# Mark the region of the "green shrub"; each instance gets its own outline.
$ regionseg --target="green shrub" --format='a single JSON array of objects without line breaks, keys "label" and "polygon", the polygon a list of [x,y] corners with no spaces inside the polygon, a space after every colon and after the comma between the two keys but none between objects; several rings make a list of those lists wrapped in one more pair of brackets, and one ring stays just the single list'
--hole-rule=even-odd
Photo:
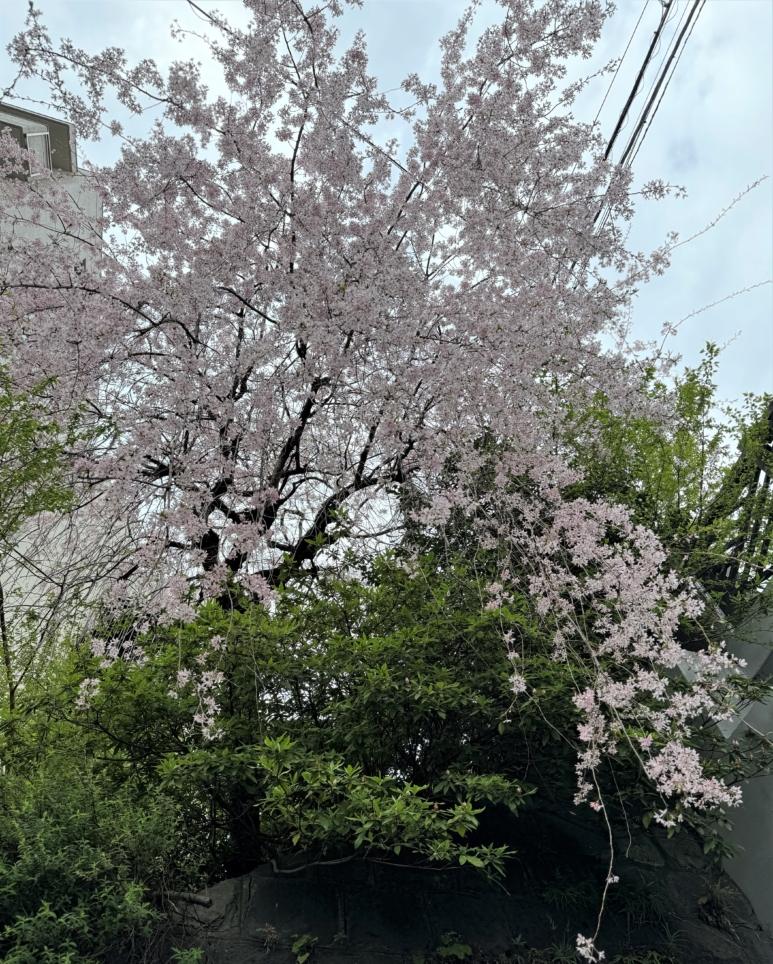
[{"label": "green shrub", "polygon": [[2,964],[50,962],[77,964],[98,961],[139,960],[147,949],[155,926],[162,916],[153,895],[162,892],[179,862],[185,839],[173,801],[157,792],[142,791],[131,779],[120,785],[112,781],[91,762],[79,758],[71,740],[66,752],[51,749],[27,777],[8,767],[0,777],[0,947]]}]

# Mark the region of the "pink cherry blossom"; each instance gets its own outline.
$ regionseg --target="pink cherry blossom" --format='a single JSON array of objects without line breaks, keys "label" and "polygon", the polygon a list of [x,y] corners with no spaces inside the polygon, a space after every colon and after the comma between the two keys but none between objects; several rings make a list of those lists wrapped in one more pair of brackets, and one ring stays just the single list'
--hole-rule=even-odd
[{"label": "pink cherry blossom", "polygon": [[[472,12],[443,41],[442,87],[434,89],[409,76],[403,86],[418,102],[414,113],[393,107],[368,73],[364,38],[335,58],[337,2],[305,11],[287,0],[246,0],[252,23],[242,31],[209,14],[209,48],[231,91],[229,99],[208,96],[200,66],[175,62],[165,78],[150,60],[131,68],[117,49],[93,55],[64,42],[56,49],[36,12],[9,49],[23,76],[38,74],[50,83],[54,105],[70,116],[86,139],[117,130],[103,103],[109,89],[130,114],[154,104],[159,120],[145,139],[125,136],[117,164],[88,171],[105,216],[91,223],[57,179],[2,181],[3,208],[23,218],[53,218],[53,235],[86,238],[79,246],[17,235],[0,257],[0,336],[21,385],[53,377],[50,405],[60,418],[82,400],[103,441],[76,456],[78,476],[118,518],[131,518],[133,546],[117,575],[131,574],[145,601],[172,620],[192,618],[191,598],[217,596],[231,577],[257,598],[267,599],[284,566],[313,567],[336,556],[337,546],[375,540],[400,528],[395,497],[406,484],[426,492],[426,524],[441,524],[463,493],[444,489],[440,471],[452,453],[467,472],[480,461],[472,445],[483,429],[513,441],[512,470],[569,477],[544,444],[546,424],[601,389],[616,404],[637,404],[638,371],[619,351],[601,349],[601,334],[623,335],[632,291],[648,276],[649,265],[627,251],[615,219],[630,218],[629,174],[606,163],[597,131],[554,109],[566,57],[589,54],[608,11],[598,2],[503,0],[501,20],[468,49]],[[381,116],[404,118],[408,145],[379,141],[372,127]],[[601,196],[612,206],[607,227],[593,224]],[[6,137],[4,155],[20,161],[19,149]],[[560,397],[549,388],[553,377],[565,386]]]}]

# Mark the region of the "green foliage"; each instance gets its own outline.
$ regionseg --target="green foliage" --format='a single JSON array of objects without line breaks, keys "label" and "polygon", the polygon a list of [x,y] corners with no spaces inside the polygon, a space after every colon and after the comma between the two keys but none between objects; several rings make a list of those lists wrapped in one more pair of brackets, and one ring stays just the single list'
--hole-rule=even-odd
[{"label": "green foliage", "polygon": [[[272,858],[282,870],[320,862],[367,858],[438,866],[469,865],[490,876],[501,876],[510,849],[489,830],[489,813],[514,814],[533,797],[537,787],[524,778],[533,773],[555,798],[568,800],[574,791],[578,711],[571,700],[588,669],[575,653],[563,664],[551,658],[551,645],[521,596],[494,611],[485,608],[486,565],[444,561],[430,554],[405,568],[399,556],[382,556],[362,579],[317,582],[283,592],[273,612],[254,606],[228,614],[215,604],[204,606],[193,624],[159,628],[126,644],[127,654],[138,644],[147,656],[143,664],[121,659],[108,668],[85,650],[75,659],[58,693],[41,695],[39,710],[76,727],[86,749],[117,786],[129,779],[171,799],[187,836],[198,841],[209,880],[244,871]],[[639,814],[662,806],[641,773],[633,752],[624,741],[599,771],[601,786],[609,790],[610,813],[620,806]],[[209,739],[190,723],[200,708],[197,673],[223,674],[213,691],[220,705],[217,738]],[[517,636],[527,691],[514,701],[503,633]],[[722,777],[745,768],[718,743],[711,771]],[[87,710],[74,710],[84,678],[101,680]]]},{"label": "green foliage", "polygon": [[294,934],[295,939],[291,947],[291,953],[296,954],[296,964],[304,964],[309,958],[313,952],[314,948],[318,941],[318,938],[306,933],[299,936]]},{"label": "green foliage", "polygon": [[717,880],[707,880],[705,884],[704,892],[698,899],[698,915],[700,919],[713,926],[726,931],[736,936],[735,931],[731,917],[734,903],[738,896],[735,890]]},{"label": "green foliage", "polygon": [[579,955],[575,946],[569,940],[565,940],[558,944],[554,945],[551,949],[552,955],[552,961],[556,964],[576,964],[580,959]]},{"label": "green foliage", "polygon": [[148,783],[122,767],[109,764],[114,751],[107,739],[99,743],[78,724],[73,700],[67,695],[74,680],[70,666],[52,663],[43,684],[34,681],[24,690],[22,706],[0,719],[0,960],[5,964],[64,961],[74,964],[141,961],[150,953],[158,923],[163,919],[161,895],[170,890],[197,889],[204,881],[200,843],[187,835],[178,804],[160,788],[159,781]]},{"label": "green foliage", "polygon": [[[535,617],[526,594],[515,594],[495,610],[485,608],[496,563],[476,546],[463,519],[438,536],[410,537],[423,551],[408,561],[402,550],[353,567],[357,577],[299,580],[283,588],[272,611],[245,603],[235,612],[208,603],[191,623],[137,633],[133,619],[101,628],[97,638],[121,637],[124,657],[107,666],[85,643],[24,685],[19,706],[8,708],[0,728],[0,920],[0,961],[10,963],[139,961],[151,950],[166,890],[188,891],[272,859],[280,872],[315,863],[367,859],[436,867],[468,865],[495,879],[504,874],[510,847],[492,831],[492,813],[506,822],[535,800],[536,783],[551,800],[568,801],[575,789],[578,712],[571,698],[593,676],[579,653],[556,662],[549,627]],[[715,353],[709,348],[704,363],[677,383],[678,417],[670,422],[613,415],[602,399],[577,433],[577,465],[586,473],[577,495],[604,496],[629,504],[639,522],[655,528],[671,550],[673,564],[686,572],[707,573],[740,522],[716,511],[717,500],[735,498],[724,466],[733,430],[713,414]],[[6,395],[14,428],[0,431],[0,476],[18,483],[18,501],[0,507],[8,537],[30,513],[69,507],[59,472],[62,438],[31,402]],[[605,759],[597,774],[612,819],[621,808],[648,818],[661,807],[624,740],[616,756]],[[696,727],[695,741],[710,775],[736,783],[763,766],[759,743],[748,735],[733,745]],[[563,914],[583,910],[597,897],[589,881],[556,879],[544,891],[545,902]],[[691,825],[704,835],[706,851],[721,857],[729,852],[713,821],[728,826],[724,813],[699,818],[679,812],[677,826]],[[211,674],[208,691],[218,702],[217,736],[211,740],[192,721],[202,710],[201,674]],[[513,699],[504,634],[516,639],[527,690]],[[658,916],[656,907],[631,901],[613,907],[631,926]],[[471,950],[452,934],[431,957],[464,959]],[[312,956],[315,939],[301,934],[292,949],[299,964]],[[747,418],[741,433],[748,451],[755,451],[755,420]],[[745,681],[749,702],[767,695],[763,682]],[[100,681],[86,709],[79,702],[85,680]],[[201,951],[175,951],[180,964],[200,959]],[[539,960],[574,959],[558,947]],[[652,385],[653,401],[663,400],[664,387]],[[630,729],[631,743],[647,734]]]},{"label": "green foliage", "polygon": [[0,959],[6,964],[24,964],[35,961],[66,961],[72,964],[117,959],[128,947],[146,942],[160,914],[149,900],[151,887],[162,886],[171,856],[180,843],[176,815],[168,800],[139,795],[131,785],[112,786],[92,766],[80,767],[62,754],[51,754],[29,778],[7,771],[0,778],[2,813],[0,820],[0,919],[5,923],[0,935]]},{"label": "green foliage", "polygon": [[435,955],[442,959],[450,959],[463,960],[472,955],[472,949],[470,945],[462,943],[459,935],[454,932],[449,932],[441,936],[441,944],[435,949]]},{"label": "green foliage", "polygon": [[608,898],[611,914],[619,921],[624,921],[629,937],[632,931],[645,925],[651,925],[657,928],[664,928],[668,919],[668,906],[662,894],[643,884],[634,885],[629,882],[621,886],[616,886],[609,891]]},{"label": "green foliage", "polygon": [[651,379],[649,393],[653,405],[664,409],[662,418],[612,412],[603,396],[586,411],[571,438],[575,464],[584,471],[584,479],[577,487],[577,491],[591,498],[610,497],[631,507],[638,522],[654,530],[666,540],[675,534],[683,534],[698,523],[706,506],[719,489],[732,452],[732,443],[738,439],[735,428],[726,411],[718,410],[714,383],[719,353],[715,346],[707,344],[700,364],[677,378],[673,387]]},{"label": "green foliage", "polygon": [[184,949],[172,949],[172,964],[203,964],[204,960],[204,953],[200,948]]},{"label": "green foliage", "polygon": [[610,964],[681,964],[682,959],[681,954],[677,957],[666,951],[651,949],[642,949],[633,951],[624,955],[615,957],[611,960]]},{"label": "green foliage", "polygon": [[333,853],[353,847],[355,855],[382,854],[392,850],[397,857],[404,850],[434,862],[468,864],[503,874],[503,859],[510,852],[505,848],[468,848],[455,843],[455,837],[463,838],[477,827],[477,816],[482,810],[473,808],[469,800],[442,807],[423,794],[429,787],[413,785],[390,777],[366,776],[359,766],[347,765],[334,753],[316,754],[301,751],[286,737],[276,740],[266,739],[267,750],[258,760],[268,777],[268,790],[262,809],[263,816],[276,825],[278,835],[287,837],[305,853]]},{"label": "green foliage", "polygon": [[556,873],[554,880],[542,891],[542,897],[550,907],[562,911],[591,908],[598,903],[599,889],[592,880],[575,877],[571,878],[565,873]]},{"label": "green foliage", "polygon": [[[482,839],[478,816],[488,804],[516,812],[534,789],[511,773],[530,750],[514,730],[498,727],[510,707],[509,664],[502,649],[500,616],[481,608],[481,588],[465,571],[441,570],[437,560],[425,559],[425,571],[413,578],[392,558],[379,559],[366,582],[330,582],[302,592],[285,591],[273,615],[255,607],[227,615],[216,605],[205,606],[195,624],[156,631],[139,641],[149,659],[142,667],[120,661],[107,672],[86,659],[80,675],[102,677],[102,686],[80,724],[91,732],[110,733],[120,759],[147,780],[161,778],[201,837],[209,841],[213,865],[230,871],[234,848],[244,862],[296,856],[307,861],[390,855],[392,860],[470,865],[486,873],[502,874],[507,848]],[[176,683],[215,668],[221,673],[219,736],[210,742],[189,726],[200,699],[192,682]],[[214,653],[208,641],[215,635],[224,641]],[[571,781],[571,761],[566,757],[566,779]],[[525,624],[525,617],[514,612],[510,619]],[[548,757],[558,745],[548,740]]]},{"label": "green foliage", "polygon": [[5,576],[7,559],[13,550],[25,521],[41,513],[64,513],[73,506],[73,492],[68,483],[64,455],[79,429],[76,420],[63,427],[47,416],[42,399],[48,385],[44,382],[25,395],[13,390],[9,376],[0,362],[0,640],[7,697],[12,707],[15,702],[17,690],[39,655],[40,645],[36,630],[41,614],[22,607],[21,618],[16,618],[19,587],[10,590]]},{"label": "green foliage", "polygon": [[[704,590],[726,605],[731,594],[755,600],[760,578],[767,578],[766,552],[771,532],[769,493],[761,491],[754,500],[747,498],[761,463],[773,471],[768,443],[770,397],[746,396],[743,410],[717,401],[715,380],[721,351],[709,342],[703,350],[701,362],[694,368],[687,367],[672,385],[650,379],[649,395],[654,408],[663,414],[648,416],[613,412],[603,396],[574,423],[565,440],[584,479],[569,492],[593,499],[605,497],[630,507],[636,522],[656,531],[669,553],[673,569],[698,578]],[[735,557],[737,567],[728,584],[728,557]],[[744,598],[733,601],[743,610]],[[731,585],[739,575],[743,577],[740,585]],[[749,540],[749,529],[755,529],[755,538]]]},{"label": "green foliage", "polygon": [[40,397],[46,386],[38,386],[36,390],[26,395],[13,392],[7,373],[0,368],[0,557],[4,547],[27,518],[44,511],[64,511],[72,505],[72,495],[63,473],[63,457],[66,446],[72,435],[75,426],[62,427],[47,417]]},{"label": "green foliage", "polygon": [[[501,648],[501,618],[483,610],[478,581],[429,557],[417,576],[389,558],[379,560],[367,581],[330,583],[310,591],[284,592],[274,613],[255,607],[228,614],[216,605],[205,606],[194,624],[155,630],[124,645],[127,656],[140,644],[148,657],[143,663],[120,659],[109,668],[83,644],[26,685],[20,703],[0,725],[0,750],[6,770],[0,776],[0,917],[7,925],[0,941],[0,961],[71,960],[72,964],[142,959],[152,945],[165,891],[189,891],[273,857],[281,866],[364,857],[437,866],[468,865],[490,876],[502,874],[509,848],[488,838],[480,820],[489,806],[514,814],[535,790],[516,775],[530,749],[513,727],[498,728],[510,705],[509,666]],[[209,741],[190,723],[200,704],[193,673],[218,671],[224,675],[215,689],[220,704],[219,737]],[[84,680],[99,678],[102,684],[87,709],[78,705]],[[529,632],[527,615],[515,609],[508,620]],[[566,780],[571,780],[572,761],[566,756]],[[546,758],[559,746],[548,740]]]}]

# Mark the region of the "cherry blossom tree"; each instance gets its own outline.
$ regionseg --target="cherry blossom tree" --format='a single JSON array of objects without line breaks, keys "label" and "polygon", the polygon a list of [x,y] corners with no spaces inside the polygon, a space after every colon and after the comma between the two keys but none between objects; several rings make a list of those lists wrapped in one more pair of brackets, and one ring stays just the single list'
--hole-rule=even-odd
[{"label": "cherry blossom tree", "polygon": [[[79,480],[131,530],[132,546],[114,583],[118,593],[152,576],[156,605],[169,619],[191,616],[190,599],[218,596],[232,584],[261,599],[295,571],[326,565],[343,546],[372,546],[401,528],[406,502],[419,503],[424,524],[441,525],[453,508],[474,509],[469,481],[485,461],[484,436],[502,447],[497,479],[502,538],[526,560],[534,603],[557,619],[556,659],[574,645],[599,665],[597,687],[577,695],[588,750],[579,761],[580,801],[594,794],[594,768],[628,733],[625,722],[635,718],[664,739],[637,744],[643,766],[665,794],[698,808],[737,802],[737,794],[703,776],[698,755],[683,744],[696,713],[727,714],[729,697],[716,681],[731,665],[721,651],[701,657],[690,698],[668,695],[667,676],[685,655],[674,640],[679,615],[697,613],[696,593],[663,572],[665,554],[615,506],[565,502],[561,490],[572,478],[556,432],[601,393],[614,410],[644,406],[641,377],[649,364],[623,349],[634,289],[668,265],[667,245],[647,257],[626,249],[626,223],[632,216],[631,173],[605,160],[599,129],[574,119],[570,108],[582,82],[560,89],[568,58],[587,58],[613,6],[594,0],[499,0],[501,20],[473,40],[475,4],[443,40],[440,86],[410,76],[401,85],[413,106],[393,105],[370,74],[364,36],[337,55],[339,1],[304,6],[299,0],[244,0],[251,19],[243,30],[202,9],[211,64],[221,70],[229,96],[210,96],[200,65],[178,61],[164,77],[151,60],[131,68],[117,48],[92,55],[65,41],[55,47],[36,11],[9,49],[20,76],[48,81],[51,105],[68,115],[84,138],[122,137],[120,160],[87,171],[105,206],[102,220],[90,222],[54,177],[0,181],[4,210],[47,226],[51,241],[19,234],[0,253],[0,340],[20,389],[46,380],[52,414],[64,421],[80,406],[94,430],[74,464]],[[111,115],[109,95],[132,115],[154,105],[158,119],[147,137],[129,136]],[[6,136],[2,148],[8,172],[33,161]],[[382,120],[404,122],[407,138],[384,140],[377,127]],[[626,680],[609,678],[600,657],[614,658]],[[511,575],[505,571],[491,595],[496,607]],[[514,699],[525,691],[514,654]],[[643,192],[660,197],[667,188],[658,182]],[[512,481],[530,479],[528,498]]]},{"label": "cherry blossom tree", "polygon": [[[376,88],[361,35],[340,58],[335,58],[337,4],[305,10],[295,2],[248,3],[253,22],[240,32],[212,13],[207,41],[232,97],[208,98],[199,66],[176,63],[165,80],[149,61],[129,70],[117,49],[93,57],[65,43],[55,51],[36,13],[10,49],[23,77],[40,73],[83,136],[97,137],[104,127],[108,88],[131,112],[155,102],[164,116],[147,138],[126,138],[116,165],[89,172],[104,201],[104,222],[87,225],[60,185],[5,181],[6,206],[56,224],[56,235],[100,233],[99,255],[84,266],[78,246],[17,239],[3,259],[3,339],[21,377],[58,379],[54,403],[62,412],[77,398],[105,429],[103,448],[78,462],[78,471],[137,521],[136,566],[163,564],[186,576],[199,574],[207,595],[215,592],[229,573],[258,594],[278,581],[281,564],[313,566],[340,537],[370,537],[395,525],[392,496],[408,481],[428,492],[450,452],[465,453],[484,430],[514,441],[521,469],[541,474],[559,467],[551,450],[551,423],[561,409],[601,390],[616,401],[634,394],[637,377],[620,353],[601,350],[602,333],[622,334],[630,293],[652,267],[626,252],[619,221],[630,217],[629,176],[602,160],[599,132],[573,120],[567,109],[577,88],[555,95],[568,56],[588,56],[608,11],[599,2],[506,3],[501,24],[487,30],[467,53],[473,10],[443,42],[442,88],[436,89],[411,76],[403,84],[416,106],[398,112]],[[400,114],[410,125],[412,144],[378,143],[373,125]],[[593,226],[602,199],[613,215],[601,229]],[[70,92],[65,68],[74,69],[84,96]]]}]

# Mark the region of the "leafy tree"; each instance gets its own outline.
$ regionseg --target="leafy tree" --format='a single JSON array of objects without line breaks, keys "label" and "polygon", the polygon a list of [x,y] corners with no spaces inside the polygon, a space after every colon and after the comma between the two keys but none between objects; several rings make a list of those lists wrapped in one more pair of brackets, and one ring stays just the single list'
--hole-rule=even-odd
[{"label": "leafy tree", "polygon": [[718,401],[715,378],[720,359],[718,347],[708,343],[700,363],[677,376],[672,385],[652,379],[649,395],[660,411],[645,417],[613,412],[603,396],[585,412],[566,437],[572,448],[572,461],[584,475],[573,488],[574,494],[595,498],[609,498],[630,508],[635,522],[655,531],[669,553],[670,567],[699,581],[702,593],[736,622],[761,602],[760,591],[770,578],[771,494],[763,479],[773,474],[771,398],[747,396],[742,410]]},{"label": "leafy tree", "polygon": [[48,385],[37,385],[31,394],[15,393],[7,371],[0,369],[0,544],[7,546],[26,519],[41,512],[66,510],[70,506],[72,497],[68,489],[62,458],[67,444],[67,433],[47,415],[42,399]]},{"label": "leafy tree", "polygon": [[[280,870],[301,862],[363,858],[439,866],[467,865],[497,877],[510,850],[479,825],[485,809],[494,805],[515,814],[533,792],[533,785],[488,763],[488,752],[503,738],[498,724],[508,701],[507,664],[502,658],[493,615],[479,611],[480,588],[462,572],[444,577],[433,560],[427,561],[425,578],[413,578],[392,559],[379,560],[367,583],[330,583],[286,592],[275,614],[251,605],[231,614],[210,603],[194,623],[156,629],[130,643],[124,632],[121,659],[104,659],[117,637],[96,635],[90,648],[67,654],[24,690],[24,704],[0,726],[4,770],[0,777],[0,889],[5,930],[0,936],[0,959],[13,961],[70,959],[74,962],[140,959],[158,941],[164,893],[189,890],[273,858]],[[215,697],[222,706],[215,740],[190,725],[204,700]],[[97,677],[102,685],[88,702],[83,698]]]},{"label": "leafy tree", "polygon": [[119,959],[133,945],[145,945],[161,919],[160,906],[150,898],[150,887],[164,884],[165,871],[182,839],[175,811],[161,795],[138,794],[130,785],[107,784],[91,766],[78,766],[76,753],[49,753],[38,772],[27,778],[5,774],[0,779],[2,814],[0,826],[0,959],[6,964],[67,961],[78,964]]},{"label": "leafy tree", "polygon": [[35,386],[29,394],[15,391],[7,371],[0,366],[0,633],[8,698],[13,709],[18,687],[22,683],[31,660],[23,658],[21,669],[16,667],[7,611],[8,603],[4,588],[8,572],[13,568],[10,557],[20,531],[26,521],[43,513],[61,513],[70,508],[73,501],[66,474],[63,456],[71,431],[65,430],[47,415],[42,397],[49,386],[45,383]]},{"label": "leafy tree", "polygon": [[44,673],[34,675],[21,693],[15,713],[3,712],[0,733],[0,958],[6,964],[68,961],[72,964],[144,960],[162,935],[164,895],[204,881],[206,856],[189,837],[173,798],[163,793],[157,781],[139,781],[136,775],[104,762],[115,753],[107,740],[97,746],[73,720],[76,708],[66,695],[73,667],[61,658],[48,661]]},{"label": "leafy tree", "polygon": [[[201,608],[195,621],[145,629],[108,622],[24,691],[24,704],[0,726],[5,771],[0,776],[0,885],[8,924],[0,946],[13,962],[69,952],[75,962],[116,960],[119,951],[138,961],[159,940],[163,894],[188,891],[272,859],[279,874],[310,864],[361,859],[440,867],[468,865],[497,879],[512,852],[513,823],[523,807],[572,807],[583,712],[574,695],[599,675],[586,653],[569,646],[565,660],[554,659],[554,639],[525,592],[491,606],[491,577],[499,568],[495,552],[476,555],[381,556],[355,578],[312,578],[283,590],[271,611],[245,602],[230,612],[213,602]],[[654,753],[668,741],[668,733],[653,736],[649,720],[628,715],[624,737],[596,769],[602,820],[648,820],[665,806],[682,822],[704,834],[709,851],[727,853],[714,827],[731,815],[716,808],[704,813],[664,798],[634,750],[649,739]],[[687,746],[702,754],[705,777],[733,787],[765,765],[764,743],[746,738],[736,746],[695,728]],[[614,658],[606,658],[601,671],[625,683]],[[759,699],[767,688],[746,682],[746,699]],[[674,692],[689,694],[687,681],[672,680]],[[663,698],[652,694],[649,710],[662,708]],[[517,648],[517,687],[509,648]]]},{"label": "leafy tree", "polygon": [[[378,538],[402,527],[394,501],[413,486],[438,495],[438,471],[452,454],[462,469],[475,469],[474,440],[486,429],[509,444],[515,472],[546,481],[561,470],[561,460],[549,457],[551,426],[599,392],[636,399],[639,369],[617,353],[602,351],[600,333],[618,331],[635,288],[668,260],[666,248],[644,261],[627,251],[617,220],[631,218],[630,173],[607,163],[599,135],[568,112],[579,87],[558,90],[568,57],[589,55],[611,8],[587,0],[501,1],[501,19],[471,43],[472,8],[443,42],[442,86],[424,85],[412,74],[401,85],[416,107],[404,110],[379,93],[362,36],[336,57],[338,2],[308,9],[287,0],[247,0],[248,27],[234,30],[219,14],[206,13],[206,43],[230,90],[228,99],[210,97],[199,65],[175,63],[166,79],[150,60],[131,70],[115,52],[96,56],[52,43],[36,11],[8,49],[22,76],[42,75],[84,139],[108,129],[123,137],[123,154],[113,167],[89,171],[90,182],[104,202],[104,220],[93,224],[54,179],[41,194],[38,181],[0,181],[7,208],[50,219],[54,210],[69,237],[104,237],[97,257],[64,240],[41,253],[41,239],[18,237],[0,265],[0,330],[12,345],[19,382],[54,373],[50,403],[58,412],[81,400],[106,431],[104,446],[85,452],[79,469],[123,518],[134,519],[135,555],[115,577],[133,573],[147,602],[164,586],[160,605],[173,617],[188,615],[185,595],[191,581],[210,599],[232,578],[257,598],[295,571],[332,563],[341,544],[379,550]],[[147,138],[124,137],[119,121],[107,118],[102,95],[110,88],[131,113],[158,106],[161,120]],[[381,116],[405,122],[407,141],[380,142],[374,127]],[[658,184],[644,190],[652,198],[669,190]]]},{"label": "leafy tree", "polygon": [[[113,742],[116,754],[148,779],[161,770],[166,786],[178,789],[202,837],[211,841],[213,866],[233,869],[296,853],[311,861],[405,853],[410,860],[471,863],[493,873],[501,872],[504,850],[466,846],[464,839],[477,827],[479,808],[488,802],[516,811],[529,795],[532,786],[497,763],[500,725],[509,705],[509,675],[495,616],[480,609],[480,581],[461,571],[439,569],[436,561],[427,560],[423,578],[412,578],[389,557],[376,562],[366,581],[333,581],[304,590],[286,590],[272,615],[254,607],[227,615],[216,605],[207,606],[192,625],[155,630],[137,643],[148,662],[117,661],[94,674],[102,683],[80,715],[82,727]],[[218,701],[217,738],[209,739],[190,724],[210,698]],[[383,816],[365,829],[361,823],[376,806]],[[105,643],[93,644],[101,659]]]}]

